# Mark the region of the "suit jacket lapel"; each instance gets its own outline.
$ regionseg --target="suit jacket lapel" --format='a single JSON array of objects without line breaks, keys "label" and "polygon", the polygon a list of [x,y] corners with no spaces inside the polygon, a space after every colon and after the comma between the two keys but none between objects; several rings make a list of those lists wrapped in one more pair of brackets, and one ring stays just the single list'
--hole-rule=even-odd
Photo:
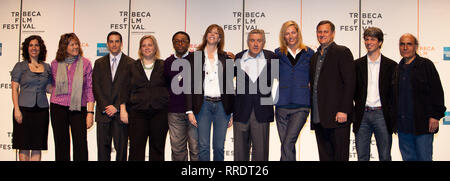
[{"label": "suit jacket lapel", "polygon": [[202,57],[201,61],[202,60],[201,64],[202,68],[202,84],[201,84],[203,88],[204,84],[203,86],[204,83],[206,71],[205,68],[206,64],[205,66],[206,56],[208,56],[204,54],[204,51],[202,51]]},{"label": "suit jacket lapel", "polygon": [[[331,58],[332,57],[334,57],[333,52],[335,44],[336,45],[334,41],[333,43],[332,43],[327,47],[328,49],[321,67],[320,74],[322,74],[327,65],[328,65]],[[318,52],[318,54],[319,56],[321,52]],[[318,58],[317,61],[319,61]]]},{"label": "suit jacket lapel", "polygon": [[154,67],[153,68],[150,76],[150,80],[147,79],[149,82],[151,86],[152,81],[153,83],[152,79],[153,81],[152,77],[155,78],[156,74],[155,76],[155,71],[156,73],[159,68],[160,64],[160,62],[158,60],[157,58],[154,63]]},{"label": "suit jacket lapel", "polygon": [[142,61],[143,60],[140,59],[136,60],[135,65],[136,66],[137,66],[140,77],[145,78],[143,79],[147,80],[147,82],[149,81],[146,75],[145,71],[143,67]]},{"label": "suit jacket lapel", "polygon": [[111,68],[110,59],[110,55],[108,54],[106,58],[105,63],[102,65],[106,66],[103,68],[105,68],[105,72],[107,72],[107,81],[112,82],[112,75]]},{"label": "suit jacket lapel", "polygon": [[122,72],[123,67],[125,67],[124,64],[126,64],[125,56],[122,52],[121,60],[120,58],[119,64],[116,70],[115,77],[111,78],[113,79],[113,83],[116,82],[117,78],[122,75],[119,74]]},{"label": "suit jacket lapel", "polygon": [[359,68],[362,70],[362,75],[360,76],[364,76],[362,78],[363,84],[363,88],[365,89],[363,89],[366,93],[367,95],[368,79],[368,59],[367,55],[363,57],[362,61],[363,63],[359,65],[363,66]]},{"label": "suit jacket lapel", "polygon": [[386,62],[385,57],[381,54],[380,70],[379,73],[379,92],[381,96],[382,89],[383,91],[385,87],[384,87],[383,83],[386,78],[385,71],[386,73]]},{"label": "suit jacket lapel", "polygon": [[219,85],[221,94],[224,94],[226,92],[224,88],[226,85],[224,84],[225,74],[225,70],[224,72],[226,65],[226,56],[222,54],[218,53],[218,59],[219,63],[218,65],[218,69]]},{"label": "suit jacket lapel", "polygon": [[[294,67],[289,59],[289,54],[290,54],[288,50],[286,48],[287,54],[285,54],[286,58],[286,59],[280,57],[280,61],[282,61],[286,64],[290,66],[291,68]],[[283,54],[285,53],[281,52],[279,53]],[[266,56],[266,52],[264,55]],[[295,60],[295,57],[294,58]]]}]

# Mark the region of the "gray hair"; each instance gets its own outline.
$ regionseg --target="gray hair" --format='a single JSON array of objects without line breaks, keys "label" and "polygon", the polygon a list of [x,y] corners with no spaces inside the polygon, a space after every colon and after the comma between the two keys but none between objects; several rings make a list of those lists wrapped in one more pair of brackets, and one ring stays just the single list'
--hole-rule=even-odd
[{"label": "gray hair", "polygon": [[255,29],[251,30],[248,34],[247,39],[247,42],[251,34],[261,34],[263,39],[264,44],[266,41],[265,34],[264,30],[260,29]]},{"label": "gray hair", "polygon": [[418,39],[413,35],[409,33],[406,33],[402,35],[399,40],[401,40],[402,37],[409,36],[413,38],[415,45],[419,46],[417,45],[419,45]]}]

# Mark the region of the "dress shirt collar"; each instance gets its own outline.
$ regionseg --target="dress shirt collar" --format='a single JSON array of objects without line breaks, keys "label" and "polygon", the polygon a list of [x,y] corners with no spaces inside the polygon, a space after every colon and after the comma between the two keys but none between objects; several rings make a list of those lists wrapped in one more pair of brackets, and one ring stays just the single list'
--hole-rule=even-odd
[{"label": "dress shirt collar", "polygon": [[301,53],[302,50],[301,49],[297,49],[295,55],[290,48],[287,48],[288,51],[291,56],[294,57],[294,60],[298,54]]},{"label": "dress shirt collar", "polygon": [[369,56],[367,56],[368,65],[369,64],[380,64],[381,62],[381,53],[375,61],[370,60]]},{"label": "dress shirt collar", "polygon": [[116,59],[116,61],[120,61],[122,54],[122,52],[121,52],[116,56],[114,56],[112,53],[109,53],[110,62],[112,62],[113,58],[115,57]]},{"label": "dress shirt collar", "polygon": [[265,57],[263,51],[263,49],[256,57],[252,57],[249,55],[249,51],[251,50],[247,50],[243,55],[242,57],[242,61],[246,62],[247,60],[256,59],[265,59]]},{"label": "dress shirt collar", "polygon": [[176,54],[176,52],[173,54],[176,59],[185,58],[189,55],[189,51],[185,51],[187,52],[181,56],[183,57],[178,57]]}]

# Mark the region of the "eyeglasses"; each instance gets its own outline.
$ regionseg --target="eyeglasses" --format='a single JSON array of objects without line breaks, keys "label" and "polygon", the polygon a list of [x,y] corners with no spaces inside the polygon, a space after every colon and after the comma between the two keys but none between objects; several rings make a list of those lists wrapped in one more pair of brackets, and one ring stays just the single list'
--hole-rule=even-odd
[{"label": "eyeglasses", "polygon": [[182,40],[173,40],[173,43],[176,44],[182,43],[183,44],[189,43],[189,41],[184,39]]}]

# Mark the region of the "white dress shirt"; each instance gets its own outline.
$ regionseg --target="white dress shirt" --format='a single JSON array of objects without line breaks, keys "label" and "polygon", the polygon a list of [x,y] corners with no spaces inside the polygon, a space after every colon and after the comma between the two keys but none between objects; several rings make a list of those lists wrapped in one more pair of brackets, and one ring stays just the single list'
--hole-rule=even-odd
[{"label": "white dress shirt", "polygon": [[181,59],[186,57],[189,53],[189,51],[185,51],[187,52],[181,56],[183,57],[178,57],[176,54],[176,52],[173,54],[176,59]]},{"label": "white dress shirt", "polygon": [[252,82],[256,82],[256,81],[266,65],[267,62],[266,61],[263,51],[260,52],[256,57],[252,57],[248,55],[249,50],[246,50],[248,51],[244,53],[241,60],[241,69],[248,75]]},{"label": "white dress shirt", "polygon": [[[114,56],[114,55],[110,53],[109,55],[110,59],[110,61],[112,80],[114,80],[115,74],[117,70],[118,65],[119,65],[122,54],[122,52],[121,52],[116,56]],[[113,60],[115,57],[116,61],[114,62]]]},{"label": "white dress shirt", "polygon": [[152,63],[152,64],[145,65],[143,64],[144,71],[146,75],[148,80],[150,80],[152,71],[153,71],[154,65],[156,63]]},{"label": "white dress shirt", "polygon": [[205,56],[205,62],[203,66],[205,72],[204,85],[203,83],[204,89],[204,96],[213,97],[219,97],[221,96],[220,91],[219,79],[218,72],[218,58],[217,49],[214,53],[214,57],[213,62],[212,64],[211,61],[208,57],[208,55],[206,51],[203,52]]},{"label": "white dress shirt", "polygon": [[297,49],[295,55],[290,48],[287,48],[288,51],[291,56],[295,58],[293,59],[295,59],[297,55],[301,52],[301,49]]},{"label": "white dress shirt", "polygon": [[371,107],[380,107],[381,103],[379,93],[379,77],[381,58],[381,53],[380,56],[375,60],[377,61],[371,61],[368,55],[367,58],[367,68],[368,72],[367,93],[366,106]]}]

